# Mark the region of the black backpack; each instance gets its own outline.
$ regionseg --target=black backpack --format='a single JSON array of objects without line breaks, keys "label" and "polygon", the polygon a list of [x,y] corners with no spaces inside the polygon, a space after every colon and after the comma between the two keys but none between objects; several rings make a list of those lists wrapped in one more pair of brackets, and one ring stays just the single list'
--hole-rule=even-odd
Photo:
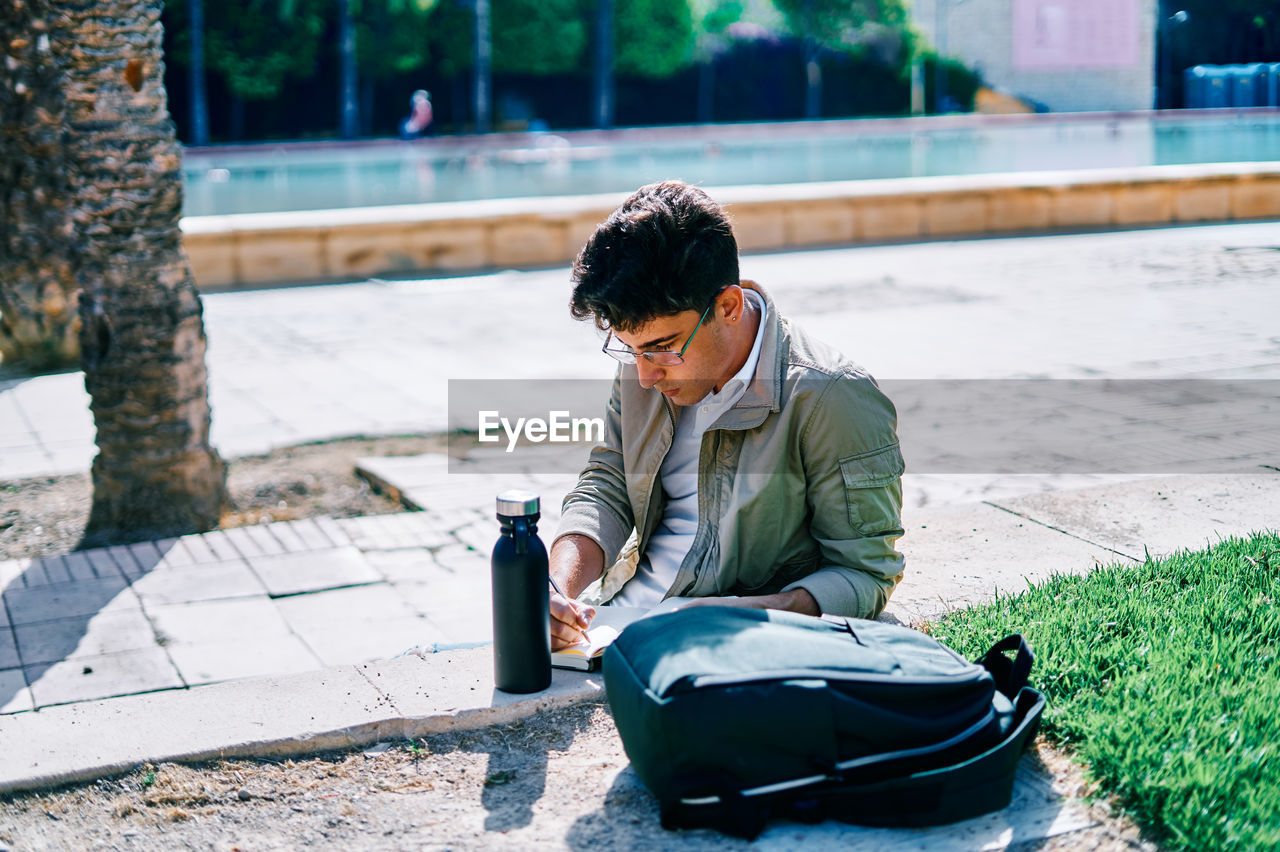
[{"label": "black backpack", "polygon": [[728,607],[697,607],[645,619],[629,625],[604,653],[603,666],[608,701],[627,754],[637,774],[659,800],[664,828],[714,827],[742,837],[754,838],[772,815],[811,823],[827,818],[868,826],[927,826],[974,817],[1009,805],[1017,763],[1033,736],[1046,701],[1026,683],[1034,656],[1022,636],[1013,635],[996,644],[979,663],[971,663],[931,637],[901,626],[872,621]]}]

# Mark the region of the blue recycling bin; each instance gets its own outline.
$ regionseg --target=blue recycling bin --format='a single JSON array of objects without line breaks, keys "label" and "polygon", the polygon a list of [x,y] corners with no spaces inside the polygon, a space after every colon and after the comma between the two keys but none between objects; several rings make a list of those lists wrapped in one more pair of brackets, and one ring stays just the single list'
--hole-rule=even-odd
[{"label": "blue recycling bin", "polygon": [[1265,105],[1266,92],[1265,87],[1267,66],[1260,63],[1224,66],[1229,76],[1229,105],[1233,107],[1251,107]]},{"label": "blue recycling bin", "polygon": [[1272,107],[1280,107],[1280,62],[1267,64],[1266,67],[1265,77],[1266,81],[1265,90],[1266,96],[1265,105]]},{"label": "blue recycling bin", "polygon": [[1224,108],[1230,106],[1229,74],[1225,67],[1220,66],[1198,65],[1184,70],[1184,107],[1191,109]]}]

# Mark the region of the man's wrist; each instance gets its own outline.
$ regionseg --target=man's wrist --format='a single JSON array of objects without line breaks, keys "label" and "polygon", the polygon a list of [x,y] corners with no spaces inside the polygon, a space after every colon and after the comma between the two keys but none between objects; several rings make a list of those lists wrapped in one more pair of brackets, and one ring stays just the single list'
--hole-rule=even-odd
[{"label": "man's wrist", "polygon": [[775,597],[780,598],[780,605],[775,608],[807,615],[821,616],[821,608],[811,593],[802,586],[791,590],[779,593]]}]

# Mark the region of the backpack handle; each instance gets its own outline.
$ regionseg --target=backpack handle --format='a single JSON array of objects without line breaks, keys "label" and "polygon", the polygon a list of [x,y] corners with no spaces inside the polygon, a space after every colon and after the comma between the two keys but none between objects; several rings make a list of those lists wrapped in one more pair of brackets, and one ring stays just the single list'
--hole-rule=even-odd
[{"label": "backpack handle", "polygon": [[[1028,684],[1031,669],[1035,658],[1032,648],[1021,634],[1011,634],[993,645],[978,662],[991,673],[1000,692],[1012,700],[1016,699],[1020,690]],[[1009,651],[1016,651],[1016,655],[1012,660],[1005,654]]]}]

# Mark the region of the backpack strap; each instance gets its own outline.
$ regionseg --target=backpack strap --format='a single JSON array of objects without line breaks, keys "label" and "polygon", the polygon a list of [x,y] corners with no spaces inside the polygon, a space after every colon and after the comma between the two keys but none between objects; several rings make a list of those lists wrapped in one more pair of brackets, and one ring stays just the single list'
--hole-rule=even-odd
[{"label": "backpack strap", "polygon": [[[1011,634],[993,645],[977,663],[982,666],[993,676],[997,689],[1009,699],[1015,700],[1023,687],[1027,686],[1032,666],[1035,658],[1032,648],[1020,634]],[[1016,651],[1016,656],[1012,660],[1005,654],[1010,651]]]}]

